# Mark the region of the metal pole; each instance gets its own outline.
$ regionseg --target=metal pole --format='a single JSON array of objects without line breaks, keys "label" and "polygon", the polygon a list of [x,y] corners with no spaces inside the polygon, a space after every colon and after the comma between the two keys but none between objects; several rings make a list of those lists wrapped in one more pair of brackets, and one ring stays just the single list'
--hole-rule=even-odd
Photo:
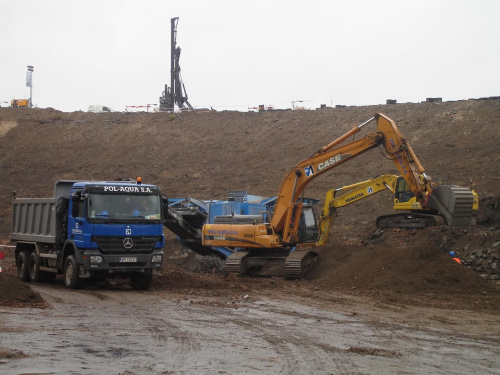
[{"label": "metal pole", "polygon": [[28,107],[31,108],[33,107],[32,102],[32,72],[34,71],[34,67],[30,65],[28,66],[27,66],[29,77],[30,96],[29,98]]},{"label": "metal pole", "polygon": [[170,107],[169,111],[174,112],[175,100],[175,82],[176,68],[175,59],[176,37],[176,26],[178,18],[179,17],[171,18],[171,74],[170,97]]}]

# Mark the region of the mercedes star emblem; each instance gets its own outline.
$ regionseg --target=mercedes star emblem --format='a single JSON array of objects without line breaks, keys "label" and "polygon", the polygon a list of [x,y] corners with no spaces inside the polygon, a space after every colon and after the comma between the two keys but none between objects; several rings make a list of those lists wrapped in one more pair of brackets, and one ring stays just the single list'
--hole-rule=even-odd
[{"label": "mercedes star emblem", "polygon": [[133,246],[133,240],[130,238],[128,237],[123,240],[123,245],[125,249],[131,249]]}]

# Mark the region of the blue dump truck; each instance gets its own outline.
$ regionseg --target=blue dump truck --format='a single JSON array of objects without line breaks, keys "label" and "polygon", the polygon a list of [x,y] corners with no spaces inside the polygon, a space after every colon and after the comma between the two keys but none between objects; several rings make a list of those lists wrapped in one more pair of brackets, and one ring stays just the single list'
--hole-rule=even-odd
[{"label": "blue dump truck", "polygon": [[54,281],[57,274],[62,274],[65,287],[74,289],[82,287],[84,279],[104,280],[112,276],[128,276],[133,289],[146,290],[151,286],[153,274],[163,266],[163,248],[165,242],[163,232],[163,199],[160,190],[157,186],[145,184],[138,178],[137,182],[132,180],[107,182],[61,180],[55,183],[53,198],[17,198],[13,193],[11,239],[16,242],[15,256],[19,280],[33,282]]}]

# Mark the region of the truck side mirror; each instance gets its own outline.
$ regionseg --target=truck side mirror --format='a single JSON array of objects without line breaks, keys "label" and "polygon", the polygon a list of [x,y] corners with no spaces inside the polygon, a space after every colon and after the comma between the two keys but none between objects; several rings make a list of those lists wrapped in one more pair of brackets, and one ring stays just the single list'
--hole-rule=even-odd
[{"label": "truck side mirror", "polygon": [[78,191],[71,194],[71,201],[74,203],[78,202],[80,199],[78,192],[79,193]]},{"label": "truck side mirror", "polygon": [[166,195],[162,194],[161,198],[162,200],[163,215],[164,219],[167,218],[168,214],[168,199]]},{"label": "truck side mirror", "polygon": [[80,203],[88,197],[88,195],[85,191],[81,190],[78,190],[71,194],[72,208],[72,216],[74,217],[78,217],[80,213],[79,212]]}]

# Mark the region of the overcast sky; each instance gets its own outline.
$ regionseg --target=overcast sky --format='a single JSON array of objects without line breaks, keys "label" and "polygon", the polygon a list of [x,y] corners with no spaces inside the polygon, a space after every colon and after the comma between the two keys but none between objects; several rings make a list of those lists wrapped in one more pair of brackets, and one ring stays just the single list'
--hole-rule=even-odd
[{"label": "overcast sky", "polygon": [[104,104],[122,112],[126,106],[157,104],[166,83],[170,84],[170,19],[179,16],[177,42],[182,50],[180,61],[182,76],[192,106],[245,111],[260,104],[289,109],[296,100],[309,109],[321,105],[365,105],[386,103],[386,99],[396,99],[400,102],[419,102],[428,97],[442,97],[445,101],[500,95],[500,1],[496,0],[254,0],[250,1],[222,0],[116,0],[100,1],[26,0],[21,1],[0,0],[0,102],[29,97],[25,76],[27,65],[33,65],[33,104],[42,108],[50,107],[64,111],[86,110],[90,104]]}]

